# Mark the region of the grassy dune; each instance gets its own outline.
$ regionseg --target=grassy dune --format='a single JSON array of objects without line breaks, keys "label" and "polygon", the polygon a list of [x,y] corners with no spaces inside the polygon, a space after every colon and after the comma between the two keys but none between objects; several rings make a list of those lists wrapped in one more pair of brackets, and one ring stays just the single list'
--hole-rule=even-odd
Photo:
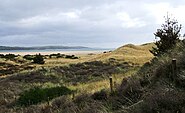
[{"label": "grassy dune", "polygon": [[153,57],[153,55],[148,51],[151,50],[154,45],[153,43],[146,43],[148,44],[138,45],[128,44],[118,48],[118,49],[115,50],[111,52],[103,53],[105,54],[100,54],[91,59],[92,60],[102,60],[106,61],[111,59],[112,58],[121,63],[123,62],[127,62],[135,64],[142,65],[147,62],[151,60]]},{"label": "grassy dune", "polygon": [[[99,53],[89,54],[78,54],[79,59],[53,58],[49,58],[45,59],[45,64],[41,65],[31,63],[31,61],[25,60],[21,55],[12,60],[0,59],[1,78],[0,79],[0,92],[1,96],[0,101],[0,112],[34,112],[38,113],[46,111],[50,113],[59,111],[62,112],[68,112],[76,108],[80,110],[76,111],[82,112],[80,109],[84,109],[85,104],[81,106],[82,108],[77,107],[75,107],[73,102],[79,101],[79,98],[83,97],[84,94],[88,96],[87,98],[88,100],[89,96],[102,90],[110,92],[109,87],[109,77],[112,76],[114,83],[114,90],[119,87],[121,83],[123,78],[128,77],[134,74],[139,70],[140,66],[147,62],[154,57],[148,52],[152,48],[153,44],[148,44],[137,46],[129,44],[110,52]],[[49,94],[51,98],[43,97],[45,101],[42,101],[37,104],[28,106],[32,102],[25,98],[35,99],[31,96],[38,90],[39,91],[37,95],[45,95],[44,91],[54,91]],[[57,94],[56,88],[64,87],[62,86],[68,87],[71,91],[75,91],[75,101],[71,94],[63,96],[61,95],[62,100],[56,98],[56,96],[64,93]],[[72,104],[72,107],[65,111],[66,108],[54,108],[59,101],[64,101],[68,103],[65,104],[68,109],[68,104]],[[26,103],[27,107],[19,106],[19,98],[24,94],[28,96],[22,97],[21,103]],[[55,104],[53,105],[48,105],[48,103]],[[32,93],[29,97],[29,92]],[[97,98],[94,95],[93,98]],[[92,102],[88,103],[92,105]],[[26,90],[28,91],[26,94]],[[109,102],[106,104],[110,104]],[[40,97],[35,97],[36,98]]]},{"label": "grassy dune", "polygon": [[74,63],[84,62],[93,61],[101,61],[105,62],[111,60],[112,58],[116,61],[120,63],[127,62],[134,64],[142,65],[147,62],[151,60],[153,57],[153,55],[148,51],[151,50],[154,45],[153,43],[146,43],[148,44],[138,45],[133,45],[131,44],[125,45],[119,48],[114,50],[115,51],[108,51],[104,53],[94,54],[86,54],[80,55],[80,59],[73,60],[67,59],[54,60],[56,59],[49,60],[51,59],[47,60],[46,59],[46,64],[49,65],[54,63],[55,65],[59,64],[59,65],[63,64]]}]

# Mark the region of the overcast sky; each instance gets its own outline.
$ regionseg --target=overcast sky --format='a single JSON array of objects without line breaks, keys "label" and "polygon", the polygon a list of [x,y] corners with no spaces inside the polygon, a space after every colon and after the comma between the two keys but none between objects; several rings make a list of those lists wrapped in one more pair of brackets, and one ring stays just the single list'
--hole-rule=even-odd
[{"label": "overcast sky", "polygon": [[183,26],[182,33],[184,33],[185,19],[185,0],[118,0],[0,0],[0,45],[13,46],[29,46],[56,45],[79,46],[98,47],[113,48],[121,46],[128,43],[141,44],[147,42],[152,42],[155,38],[153,34],[160,25],[164,22],[164,18],[167,14],[167,12],[178,20]]}]

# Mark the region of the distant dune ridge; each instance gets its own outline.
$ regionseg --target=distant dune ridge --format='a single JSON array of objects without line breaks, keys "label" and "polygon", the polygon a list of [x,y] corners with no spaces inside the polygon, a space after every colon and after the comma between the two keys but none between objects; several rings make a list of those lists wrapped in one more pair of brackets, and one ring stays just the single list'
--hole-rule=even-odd
[{"label": "distant dune ridge", "polygon": [[132,63],[141,65],[148,61],[150,61],[153,57],[154,56],[150,53],[149,49],[150,50],[155,46],[154,43],[147,43],[145,44],[139,45],[127,44],[123,46],[118,48],[111,52],[109,52],[102,54],[98,55],[95,59],[92,60],[108,60],[112,58],[113,58],[120,62],[130,62]]}]

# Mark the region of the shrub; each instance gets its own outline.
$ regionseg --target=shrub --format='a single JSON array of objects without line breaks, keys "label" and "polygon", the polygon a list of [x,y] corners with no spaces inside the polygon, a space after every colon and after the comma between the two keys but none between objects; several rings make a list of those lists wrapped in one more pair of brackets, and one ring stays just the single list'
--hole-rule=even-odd
[{"label": "shrub", "polygon": [[4,58],[4,54],[0,54],[0,58]]},{"label": "shrub", "polygon": [[66,55],[65,58],[73,59],[77,59],[79,58],[74,55]]},{"label": "shrub", "polygon": [[58,87],[46,88],[36,87],[31,89],[28,91],[26,91],[21,94],[19,99],[18,100],[18,105],[26,106],[39,103],[40,102],[47,101],[52,99],[56,97],[58,97],[64,95],[71,94],[72,92],[73,91],[67,88],[68,87],[60,86],[56,86]]},{"label": "shrub", "polygon": [[33,60],[34,58],[34,56],[32,55],[27,55],[23,56],[24,59],[29,60]]},{"label": "shrub", "polygon": [[16,57],[18,57],[14,54],[8,54],[4,55],[5,60],[6,59],[10,59],[11,60],[15,58]]},{"label": "shrub", "polygon": [[49,58],[54,58],[52,57],[59,58],[64,58],[65,54],[62,54],[59,53],[55,54],[51,54],[50,53]]},{"label": "shrub", "polygon": [[43,57],[40,53],[39,55],[36,55],[33,59],[33,63],[42,64],[46,63],[45,62]]}]

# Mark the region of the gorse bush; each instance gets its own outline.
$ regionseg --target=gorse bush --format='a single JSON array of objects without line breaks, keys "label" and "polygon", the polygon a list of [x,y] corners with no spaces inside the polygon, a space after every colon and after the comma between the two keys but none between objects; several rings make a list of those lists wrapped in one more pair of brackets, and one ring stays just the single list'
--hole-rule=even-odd
[{"label": "gorse bush", "polygon": [[25,59],[28,60],[33,60],[34,59],[34,55],[26,55],[22,57]]},{"label": "gorse bush", "polygon": [[0,58],[4,58],[4,54],[0,54]]},{"label": "gorse bush", "polygon": [[74,55],[66,55],[65,58],[72,59],[77,59],[79,58]]},{"label": "gorse bush", "polygon": [[50,53],[49,58],[61,58],[72,59],[76,59],[80,58],[74,55],[67,55],[58,53],[56,54],[51,54]]},{"label": "gorse bush", "polygon": [[36,55],[35,56],[33,59],[33,63],[42,64],[46,63],[45,62],[43,56],[40,54]]},{"label": "gorse bush", "polygon": [[24,92],[21,94],[19,99],[18,100],[18,105],[25,106],[26,106],[39,103],[41,102],[48,101],[56,97],[58,97],[63,95],[72,94],[70,93],[74,92],[66,87],[62,86],[58,86],[56,87],[46,88],[36,87]]},{"label": "gorse bush", "polygon": [[8,59],[11,60],[15,59],[18,55],[13,54],[9,54],[3,55],[5,54],[0,54],[0,58],[4,58],[8,60]]},{"label": "gorse bush", "polygon": [[62,54],[58,53],[56,54],[51,54],[50,53],[49,58],[54,58],[52,57],[59,58],[64,58],[65,56],[65,54]]}]

